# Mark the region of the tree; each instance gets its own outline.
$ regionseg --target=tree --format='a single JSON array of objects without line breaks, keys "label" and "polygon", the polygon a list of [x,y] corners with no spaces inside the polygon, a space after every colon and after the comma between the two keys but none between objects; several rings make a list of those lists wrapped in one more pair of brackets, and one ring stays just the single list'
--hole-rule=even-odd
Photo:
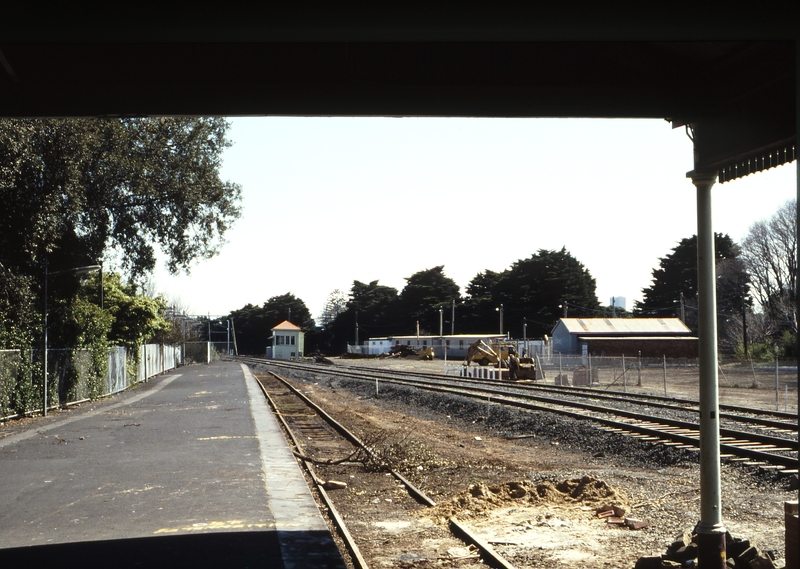
[{"label": "tree", "polygon": [[326,327],[332,323],[340,313],[344,312],[347,308],[347,295],[339,289],[334,289],[328,296],[321,315],[320,316],[320,324],[323,328]]},{"label": "tree", "polygon": [[418,272],[406,278],[406,284],[399,296],[399,309],[405,323],[397,322],[399,327],[409,333],[414,333],[418,320],[421,329],[430,334],[438,332],[439,328],[439,320],[438,309],[443,308],[449,308],[453,300],[460,300],[460,289],[454,280],[444,274],[442,265]]},{"label": "tree", "polygon": [[[151,340],[156,334],[168,331],[171,325],[165,318],[166,303],[163,298],[139,294],[137,286],[132,283],[123,283],[121,275],[114,273],[103,273],[103,310],[100,309],[99,284],[99,273],[92,273],[82,285],[76,302],[71,303],[73,315],[72,321],[75,326],[74,332],[65,336],[78,338],[75,347],[87,347],[96,338],[105,336],[108,344],[124,346],[133,352],[137,352],[139,346]],[[102,325],[104,319],[107,323]]]},{"label": "tree", "polygon": [[[752,302],[749,296],[749,277],[742,259],[738,256],[716,261],[717,292],[718,336],[718,347],[721,352],[734,353],[740,345],[744,344],[745,323],[748,322],[750,330],[754,329],[751,311],[752,307]],[[686,318],[690,323],[694,322],[695,318]],[[692,311],[692,316],[696,315],[696,311]],[[691,306],[696,305],[693,300]]]},{"label": "tree", "polygon": [[[683,238],[664,258],[659,258],[659,267],[654,269],[652,285],[642,290],[643,294],[643,301],[637,302],[634,311],[637,316],[660,317],[685,317],[685,324],[696,334],[698,330],[697,310],[698,306],[697,238],[694,234],[691,238]],[[741,313],[742,302],[746,302],[749,278],[744,266],[739,259],[740,249],[727,234],[715,233],[715,254],[716,258],[718,330],[721,340],[732,333],[725,328]]]},{"label": "tree", "polygon": [[767,334],[779,338],[785,330],[797,335],[797,204],[795,199],[786,202],[770,219],[753,224],[741,245],[744,264],[749,273],[755,298],[771,325]]},{"label": "tree", "polygon": [[370,337],[387,336],[392,335],[397,329],[397,315],[398,293],[395,288],[379,284],[378,279],[365,284],[357,280],[353,282],[345,308],[325,328],[315,339],[314,347],[326,353],[343,353],[348,343],[356,343],[356,325],[359,329],[359,343]]},{"label": "tree", "polygon": [[518,260],[508,269],[500,273],[487,270],[476,275],[468,286],[464,309],[468,323],[465,327],[467,332],[474,333],[500,332],[500,311],[502,306],[503,332],[522,338],[525,327],[529,338],[550,333],[561,314],[565,303],[570,305],[569,315],[591,315],[599,310],[599,302],[596,296],[596,282],[587,269],[564,248],[559,251],[541,249],[527,259]]},{"label": "tree", "polygon": [[220,321],[232,319],[234,323],[239,353],[244,354],[263,354],[270,343],[271,330],[277,325],[286,320],[300,327],[305,333],[314,329],[315,324],[307,307],[303,301],[290,292],[285,294],[271,297],[260,307],[249,304],[240,309],[234,311]]},{"label": "tree", "polygon": [[463,315],[460,320],[462,331],[469,333],[485,333],[491,330],[499,330],[498,325],[499,320],[495,310],[501,305],[497,296],[499,292],[499,283],[503,274],[488,269],[477,274],[466,287],[466,297],[463,302]]},{"label": "tree", "polygon": [[115,251],[128,274],[137,279],[155,267],[155,245],[167,254],[170,271],[187,270],[194,260],[215,255],[230,224],[239,216],[240,186],[219,180],[221,152],[231,144],[226,139],[227,122],[217,118],[160,118],[156,119],[0,119],[0,201],[5,205],[0,211],[0,260],[22,274],[41,274],[47,256],[52,270],[97,263],[108,253]]},{"label": "tree", "polygon": [[42,323],[41,315],[37,309],[35,296],[32,292],[33,288],[32,278],[13,274],[0,262],[0,349],[21,349],[30,347],[38,335],[39,329]]},{"label": "tree", "polygon": [[541,249],[529,258],[517,261],[503,274],[497,287],[496,299],[504,305],[504,330],[518,336],[522,336],[523,323],[527,323],[528,336],[540,336],[550,333],[555,324],[562,315],[565,302],[569,307],[569,316],[591,316],[596,314],[600,306],[596,294],[596,281],[584,266],[563,247],[560,251]]}]

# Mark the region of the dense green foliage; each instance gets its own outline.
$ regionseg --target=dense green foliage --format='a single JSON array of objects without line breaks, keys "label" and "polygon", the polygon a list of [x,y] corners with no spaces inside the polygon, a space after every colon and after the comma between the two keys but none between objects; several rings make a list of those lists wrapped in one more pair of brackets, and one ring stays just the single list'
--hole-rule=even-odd
[{"label": "dense green foliage", "polygon": [[[698,279],[697,264],[697,238],[694,234],[691,238],[683,238],[665,257],[659,259],[659,267],[654,269],[652,285],[643,290],[643,301],[636,304],[635,313],[640,316],[659,317],[681,317],[681,301],[684,305],[683,312],[687,326],[697,334]],[[715,233],[715,249],[717,273],[717,310],[723,325],[729,316],[741,314],[743,299],[746,304],[747,298],[749,277],[739,257],[740,249],[728,235]]]},{"label": "dense green foliage", "polygon": [[343,353],[348,343],[352,344],[356,343],[356,327],[359,331],[359,343],[370,337],[388,336],[396,333],[397,304],[399,296],[396,288],[380,285],[378,280],[366,283],[354,281],[344,305],[338,307],[335,317],[311,338],[311,343],[306,346],[307,351],[316,350],[326,353]]},{"label": "dense green foliage", "polygon": [[239,216],[240,187],[220,181],[218,173],[222,152],[229,144],[225,138],[227,123],[220,119],[177,118],[173,119],[48,119],[0,121],[0,201],[5,205],[0,212],[0,260],[11,270],[24,274],[41,273],[46,254],[53,270],[96,263],[110,252],[116,252],[129,275],[139,278],[155,267],[155,245],[167,253],[170,270],[188,269],[193,260],[214,255],[229,224]]},{"label": "dense green foliage", "polygon": [[[239,354],[258,355],[264,354],[266,346],[271,345],[270,337],[272,328],[284,321],[288,320],[308,333],[314,329],[315,324],[305,303],[290,292],[283,295],[271,297],[260,308],[249,303],[240,309],[233,311],[227,317],[211,323],[212,327],[212,341],[220,341],[221,336],[215,332],[215,326],[219,326],[220,332],[224,329],[227,336],[227,319],[233,320]],[[206,337],[207,332],[202,330]]]},{"label": "dense green foliage", "polygon": [[418,272],[406,278],[406,284],[398,298],[398,312],[401,317],[396,321],[397,329],[396,334],[414,334],[419,321],[420,333],[426,335],[434,335],[439,333],[440,309],[449,313],[452,301],[460,301],[460,290],[457,284],[443,273],[443,266],[439,266]]},{"label": "dense green foliage", "polygon": [[373,281],[369,283],[354,281],[344,310],[337,310],[333,319],[313,337],[313,346],[326,353],[342,353],[348,344],[355,344],[357,331],[359,344],[370,338],[415,334],[418,321],[421,335],[435,335],[439,333],[441,316],[442,332],[449,335],[451,327],[456,334],[486,334],[499,333],[500,306],[503,306],[504,332],[522,338],[525,324],[528,337],[539,337],[550,332],[562,313],[564,304],[569,303],[571,315],[595,315],[601,312],[595,292],[596,282],[587,269],[563,248],[559,251],[540,250],[529,258],[515,262],[509,269],[500,273],[489,270],[478,273],[466,289],[467,297],[461,297],[458,285],[445,275],[443,265],[417,272],[406,279],[406,285],[401,292]]},{"label": "dense green foliage", "polygon": [[565,304],[569,307],[568,316],[596,316],[599,312],[599,302],[596,295],[596,282],[587,269],[564,248],[559,251],[540,250],[529,258],[517,261],[507,270],[500,273],[489,271],[479,273],[467,288],[468,297],[465,303],[468,321],[464,332],[473,333],[490,331],[499,332],[500,309],[502,304],[503,318],[503,333],[508,333],[515,337],[541,337],[550,332],[563,313]]},{"label": "dense green foliage", "polygon": [[[105,307],[99,307],[99,275],[85,278],[70,272],[77,267],[102,264],[109,258],[124,271],[128,283],[142,279],[154,268],[157,247],[165,253],[170,271],[188,270],[193,261],[215,255],[230,224],[239,216],[240,187],[219,178],[222,151],[230,145],[225,137],[228,123],[218,118],[160,118],[156,119],[0,119],[0,293],[0,348],[39,351],[43,345],[43,312],[47,290],[48,342],[50,349],[88,349],[91,357],[89,387],[92,396],[98,395],[105,372],[107,346],[118,343],[132,349],[168,326],[162,318],[164,303],[139,293],[118,274],[105,274]],[[30,409],[31,401],[41,398],[41,356],[23,358],[26,368],[19,375],[13,408],[22,411]],[[60,395],[70,391],[76,375],[70,371],[58,387]]]},{"label": "dense green foliage", "polygon": [[34,288],[32,277],[25,277],[13,274],[0,263],[0,319],[0,349],[17,349],[31,346],[38,335],[36,330],[41,324],[41,315],[36,305],[36,298],[33,292]]}]

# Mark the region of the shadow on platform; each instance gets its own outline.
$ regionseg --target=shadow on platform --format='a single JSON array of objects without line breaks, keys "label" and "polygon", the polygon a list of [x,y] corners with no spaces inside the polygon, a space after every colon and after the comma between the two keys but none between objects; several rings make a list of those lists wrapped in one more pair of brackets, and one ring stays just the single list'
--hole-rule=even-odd
[{"label": "shadow on platform", "polygon": [[[279,568],[285,567],[277,531],[237,532],[206,533],[52,544],[0,549],[0,567],[37,567],[122,569],[135,568],[174,568],[191,567],[192,569]],[[343,567],[341,556],[331,541],[329,532],[287,532],[282,538],[297,541],[303,553],[291,560],[291,567]]]}]

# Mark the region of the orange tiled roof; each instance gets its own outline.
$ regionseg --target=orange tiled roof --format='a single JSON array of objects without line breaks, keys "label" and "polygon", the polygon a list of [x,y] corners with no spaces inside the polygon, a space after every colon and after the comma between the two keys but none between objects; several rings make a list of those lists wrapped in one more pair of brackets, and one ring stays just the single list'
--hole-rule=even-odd
[{"label": "orange tiled roof", "polygon": [[285,319],[284,321],[272,328],[272,330],[286,330],[297,331],[301,330],[301,328],[292,323]]}]

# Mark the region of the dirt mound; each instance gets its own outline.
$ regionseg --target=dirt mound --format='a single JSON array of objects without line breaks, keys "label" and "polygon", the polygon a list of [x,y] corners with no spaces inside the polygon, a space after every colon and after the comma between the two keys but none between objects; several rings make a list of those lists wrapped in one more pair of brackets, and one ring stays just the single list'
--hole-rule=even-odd
[{"label": "dirt mound", "polygon": [[494,485],[488,485],[484,483],[473,484],[466,490],[439,504],[434,508],[423,513],[439,518],[466,517],[480,515],[497,508],[512,506],[578,505],[593,506],[608,505],[612,504],[624,507],[627,503],[627,497],[623,492],[619,492],[603,481],[587,476],[577,479],[567,480],[555,483],[548,481],[536,483],[525,481],[512,481]]}]

